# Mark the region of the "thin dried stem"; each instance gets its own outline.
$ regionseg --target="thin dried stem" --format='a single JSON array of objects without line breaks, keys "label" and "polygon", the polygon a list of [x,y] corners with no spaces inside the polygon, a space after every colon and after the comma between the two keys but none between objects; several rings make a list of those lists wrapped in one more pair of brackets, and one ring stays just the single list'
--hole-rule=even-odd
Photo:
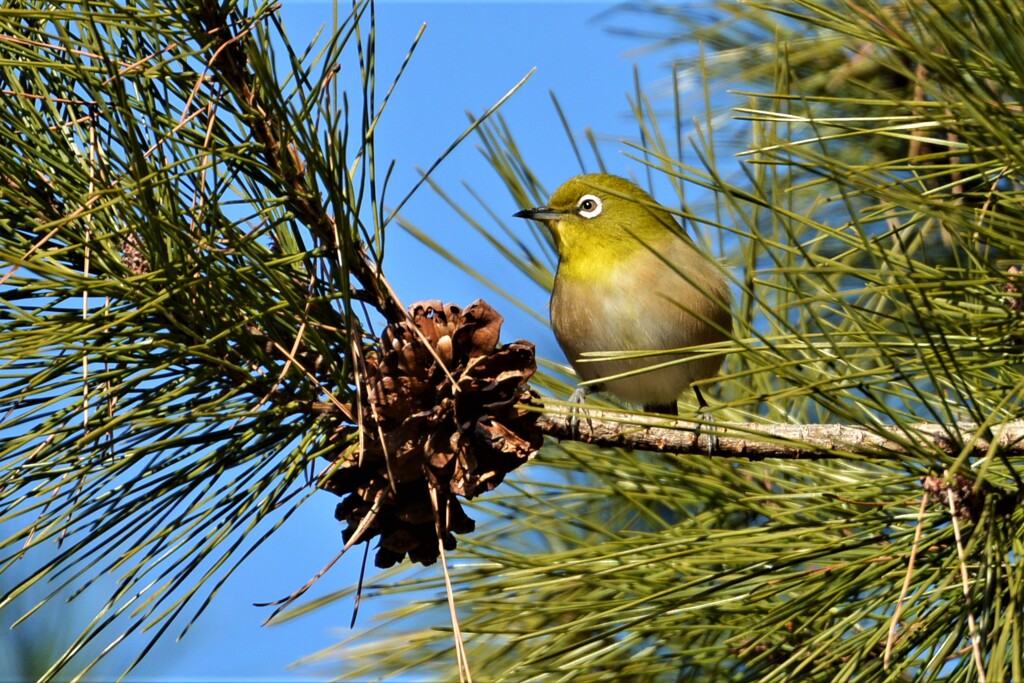
[{"label": "thin dried stem", "polygon": [[440,516],[438,489],[432,482],[429,488],[435,523],[441,567],[443,572],[447,599],[453,630],[453,635],[457,658],[460,683],[472,683],[472,677],[460,627],[457,612],[454,592],[448,568],[444,545],[445,530],[449,528],[447,521],[442,528]]},{"label": "thin dried stem", "polygon": [[901,614],[904,601],[909,590],[923,530],[923,519],[928,501],[928,493],[922,493],[914,539],[908,561],[907,570],[898,600],[891,621],[883,661],[884,668],[888,670],[890,663],[892,650],[899,624],[899,619]]},{"label": "thin dried stem", "polygon": [[966,566],[965,557],[958,520],[958,512],[952,488],[947,488],[946,492],[956,544],[959,568],[965,600],[965,607],[971,641],[972,654],[979,683],[985,683],[986,679],[984,659],[980,647],[980,637],[978,633],[973,611],[971,607],[970,580]]}]

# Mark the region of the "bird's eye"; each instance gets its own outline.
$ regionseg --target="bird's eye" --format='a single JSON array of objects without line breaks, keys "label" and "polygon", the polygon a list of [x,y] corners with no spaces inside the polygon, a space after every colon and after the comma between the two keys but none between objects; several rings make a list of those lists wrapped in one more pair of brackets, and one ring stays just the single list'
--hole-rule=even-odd
[{"label": "bird's eye", "polygon": [[603,206],[600,198],[593,195],[587,194],[580,198],[577,205],[579,214],[585,218],[593,218],[597,216],[601,213]]}]

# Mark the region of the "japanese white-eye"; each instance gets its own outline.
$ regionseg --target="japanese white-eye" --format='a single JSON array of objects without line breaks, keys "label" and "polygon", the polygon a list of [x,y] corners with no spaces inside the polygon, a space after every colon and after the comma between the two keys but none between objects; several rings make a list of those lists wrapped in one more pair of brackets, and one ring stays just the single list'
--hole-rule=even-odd
[{"label": "japanese white-eye", "polygon": [[[515,216],[542,222],[552,233],[559,260],[550,303],[550,319],[557,341],[579,377],[587,382],[661,364],[688,354],[674,354],[608,361],[585,361],[581,355],[588,352],[647,351],[674,349],[724,341],[732,331],[731,293],[719,267],[698,250],[669,212],[640,187],[625,179],[605,173],[576,176],[557,189],[546,206],[519,211]],[[713,377],[721,367],[723,355],[712,355],[646,372],[601,382],[592,389],[607,392],[628,403],[643,406],[646,411],[678,415],[676,400],[693,382]],[[698,387],[693,387],[701,411],[708,407]]]}]

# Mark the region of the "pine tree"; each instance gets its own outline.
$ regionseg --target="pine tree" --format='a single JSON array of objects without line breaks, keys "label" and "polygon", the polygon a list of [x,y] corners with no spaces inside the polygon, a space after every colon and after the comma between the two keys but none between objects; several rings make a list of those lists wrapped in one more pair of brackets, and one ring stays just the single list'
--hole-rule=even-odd
[{"label": "pine tree", "polygon": [[[666,426],[663,453],[620,448],[654,432],[631,412],[605,405],[575,438],[549,439],[525,468],[543,433],[564,436],[567,378],[548,363],[535,373],[531,344],[499,344],[500,315],[491,307],[402,306],[388,288],[385,238],[405,200],[384,204],[387,178],[375,165],[375,125],[388,100],[375,97],[372,4],[358,3],[313,53],[291,48],[270,5],[82,3],[65,9],[25,1],[0,12],[0,258],[0,391],[6,411],[0,457],[0,516],[17,530],[0,543],[0,572],[15,566],[25,549],[60,540],[61,554],[3,597],[6,604],[48,578],[72,589],[114,568],[124,579],[96,619],[50,668],[53,676],[90,642],[151,628],[155,639],[202,610],[204,601],[303,495],[339,494],[347,541],[378,540],[377,564],[439,560],[446,572],[408,576],[402,563],[381,590],[447,592],[393,613],[388,636],[362,634],[320,657],[343,656],[347,677],[400,672],[510,680],[1024,680],[1020,627],[1022,495],[1020,437],[1022,192],[1024,11],[1006,0],[781,1],[757,5],[723,2],[699,17],[670,6],[640,5],[666,22],[659,49],[698,38],[710,49],[699,65],[669,71],[669,106],[639,89],[631,104],[640,132],[629,148],[639,167],[680,189],[680,216],[692,233],[725,249],[738,294],[735,335],[715,390],[720,449],[708,455],[690,430]],[[485,117],[470,126],[519,207],[538,205],[547,194],[515,143],[514,124]],[[711,104],[694,132],[681,122],[677,105],[691,74],[700,75],[705,93],[739,85],[748,95],[722,139]],[[540,233],[533,242],[495,239],[514,266],[549,284],[550,246]],[[359,64],[358,105],[343,97],[336,65]],[[710,189],[708,201],[690,205],[682,188]],[[406,227],[446,251],[428,227]],[[743,154],[735,165],[721,149],[739,143]],[[446,571],[456,534],[462,562]],[[359,131],[348,129],[352,106],[363,111]],[[437,630],[451,607],[457,630]]]}]

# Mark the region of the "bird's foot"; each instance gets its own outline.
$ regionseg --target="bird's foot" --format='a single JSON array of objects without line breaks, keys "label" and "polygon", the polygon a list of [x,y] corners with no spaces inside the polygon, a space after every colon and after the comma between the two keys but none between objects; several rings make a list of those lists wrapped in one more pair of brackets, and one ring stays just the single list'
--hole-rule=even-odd
[{"label": "bird's foot", "polygon": [[698,440],[703,432],[707,442],[707,453],[709,456],[719,449],[719,438],[716,432],[718,429],[713,415],[705,407],[698,413],[698,417],[701,422],[698,426],[696,433]]},{"label": "bird's foot", "polygon": [[702,422],[698,426],[696,434],[698,441],[702,431],[706,431],[707,445],[707,453],[709,456],[719,449],[719,439],[716,433],[717,429],[714,416],[711,412],[708,404],[699,388],[695,386],[693,387],[698,404],[698,419]]},{"label": "bird's foot", "polygon": [[572,434],[574,438],[579,437],[579,421],[580,414],[583,414],[586,418],[589,429],[593,433],[593,425],[588,412],[585,407],[585,402],[588,391],[585,387],[577,387],[569,397],[569,402],[575,404],[571,409],[570,428]]}]

